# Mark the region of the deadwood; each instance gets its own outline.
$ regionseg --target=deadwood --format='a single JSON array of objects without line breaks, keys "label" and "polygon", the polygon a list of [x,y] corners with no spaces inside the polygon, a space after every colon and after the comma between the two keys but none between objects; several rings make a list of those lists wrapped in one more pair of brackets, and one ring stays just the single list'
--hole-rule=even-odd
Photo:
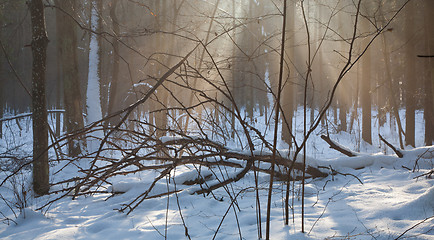
[{"label": "deadwood", "polygon": [[[353,157],[358,155],[358,154],[344,147],[330,139],[329,137],[325,135],[321,135],[321,138],[329,144],[330,148],[334,149],[344,154],[349,157]],[[399,158],[401,158],[403,157],[403,153],[394,146],[391,144],[386,140],[379,134],[379,137],[381,141],[382,141],[394,151]]]},{"label": "deadwood", "polygon": [[323,135],[321,135],[321,138],[329,144],[330,148],[334,149],[346,155],[347,156],[352,157],[357,156],[357,154],[347,149],[346,149],[333,141],[333,140],[330,139],[329,136]]},{"label": "deadwood", "polygon": [[394,151],[399,158],[402,158],[403,157],[403,153],[400,151],[386,140],[380,135],[382,134],[378,134],[381,141],[382,141]]},{"label": "deadwood", "polygon": [[[297,162],[293,163],[293,159],[277,154],[275,158],[276,167],[273,171],[270,167],[274,157],[270,151],[258,152],[248,152],[237,149],[232,149],[221,143],[206,138],[182,136],[180,137],[164,137],[160,139],[149,137],[142,139],[142,144],[125,152],[124,158],[118,159],[100,157],[99,161],[106,164],[97,164],[100,166],[79,170],[84,176],[63,180],[51,185],[63,190],[52,191],[51,194],[62,194],[55,201],[67,196],[78,196],[104,193],[108,193],[106,187],[112,184],[114,176],[134,174],[147,171],[159,171],[158,175],[142,194],[138,195],[135,199],[123,206],[120,211],[130,213],[146,199],[168,195],[164,194],[150,196],[150,194],[157,182],[170,174],[172,170],[185,165],[195,166],[192,171],[205,167],[212,169],[217,173],[220,167],[237,169],[232,176],[219,180],[217,175],[209,176],[203,176],[199,173],[198,179],[193,179],[181,183],[185,186],[178,191],[191,187],[200,186],[199,190],[194,190],[191,194],[209,194],[213,191],[243,178],[247,173],[256,171],[275,176],[276,180],[285,181],[299,180],[299,177],[288,174],[287,169],[293,165],[296,170],[302,171],[304,164]],[[312,178],[329,176],[321,171],[317,168],[308,165],[306,173]],[[163,154],[157,149],[165,149]]]}]

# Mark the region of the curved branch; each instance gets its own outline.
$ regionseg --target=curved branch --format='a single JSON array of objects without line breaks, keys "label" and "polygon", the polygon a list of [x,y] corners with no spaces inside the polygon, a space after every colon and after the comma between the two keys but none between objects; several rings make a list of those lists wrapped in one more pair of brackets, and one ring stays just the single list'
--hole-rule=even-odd
[{"label": "curved branch", "polygon": [[321,135],[321,139],[322,139],[327,142],[330,146],[330,148],[334,149],[346,155],[347,156],[352,157],[357,156],[357,154],[350,151],[351,150],[346,149],[341,146],[340,146],[332,140],[329,137],[325,135]]},{"label": "curved branch", "polygon": [[396,153],[399,158],[403,158],[403,155],[401,151],[400,151],[387,141],[380,135],[382,134],[378,134],[381,141],[382,141],[388,146]]}]

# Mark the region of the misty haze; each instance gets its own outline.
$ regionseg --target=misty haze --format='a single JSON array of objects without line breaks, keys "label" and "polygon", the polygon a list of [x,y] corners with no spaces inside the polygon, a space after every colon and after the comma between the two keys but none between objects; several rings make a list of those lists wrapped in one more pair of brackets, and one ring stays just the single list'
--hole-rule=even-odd
[{"label": "misty haze", "polygon": [[0,239],[415,239],[434,239],[434,0],[73,0],[0,0],[0,221]]}]

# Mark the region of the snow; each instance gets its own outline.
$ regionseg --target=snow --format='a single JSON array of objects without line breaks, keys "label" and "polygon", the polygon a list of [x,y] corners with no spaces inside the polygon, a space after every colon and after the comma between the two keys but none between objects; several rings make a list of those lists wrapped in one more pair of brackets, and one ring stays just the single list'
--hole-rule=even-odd
[{"label": "snow", "polygon": [[[42,211],[36,209],[59,195],[53,195],[33,198],[27,188],[28,195],[14,196],[12,181],[0,187],[0,198],[11,199],[11,205],[18,199],[25,199],[26,205],[21,211],[14,207],[17,219],[4,201],[0,199],[0,218],[4,222],[0,226],[0,239],[165,239],[186,239],[184,221],[191,239],[241,239],[257,239],[258,234],[254,177],[252,173],[248,173],[243,179],[224,188],[217,189],[208,195],[196,195],[191,193],[200,189],[200,185],[183,185],[184,181],[197,179],[199,175],[192,164],[172,170],[170,177],[160,179],[148,196],[153,196],[175,190],[179,192],[166,196],[147,199],[130,214],[117,211],[147,190],[159,172],[155,171],[140,172],[133,175],[119,176],[112,181],[112,185],[104,185],[99,190],[108,192],[86,196],[80,196],[74,200],[70,197],[63,198]],[[331,167],[340,173],[323,178],[308,179],[305,189],[305,233],[301,233],[301,185],[295,182],[293,213],[288,226],[284,225],[283,202],[285,183],[277,181],[273,190],[271,218],[271,239],[394,239],[406,232],[401,238],[422,239],[434,239],[434,178],[418,177],[434,168],[434,146],[403,149],[404,158],[399,158],[388,148],[360,144],[354,140],[357,136],[343,132],[330,134],[330,138],[351,150],[361,152],[357,157],[346,157],[332,149],[319,137],[319,130],[309,142],[308,161],[309,165]],[[9,126],[4,133],[6,137],[0,140],[0,154],[11,147],[12,143],[32,149],[28,142],[31,129],[20,130],[11,122],[5,122]],[[266,200],[269,176],[265,174],[258,175],[261,210],[262,233],[265,237]],[[212,175],[203,186],[235,175],[239,170],[219,171],[213,168],[202,167],[200,176],[204,177]],[[52,177],[52,181],[77,175],[73,165],[70,165]],[[30,184],[30,170],[14,179],[16,184]],[[384,137],[397,147],[398,143],[393,132],[380,128]],[[166,136],[159,139],[164,142],[182,139],[177,136]],[[51,172],[57,172],[65,163],[53,163]],[[0,175],[1,182],[7,176],[8,172],[2,171]],[[22,126],[32,124],[21,119]],[[231,142],[230,148],[233,152],[237,147]],[[280,149],[282,155],[288,154],[286,149]],[[10,135],[10,130],[20,134]],[[423,115],[418,115],[419,122]],[[416,133],[421,134],[420,128]]]}]

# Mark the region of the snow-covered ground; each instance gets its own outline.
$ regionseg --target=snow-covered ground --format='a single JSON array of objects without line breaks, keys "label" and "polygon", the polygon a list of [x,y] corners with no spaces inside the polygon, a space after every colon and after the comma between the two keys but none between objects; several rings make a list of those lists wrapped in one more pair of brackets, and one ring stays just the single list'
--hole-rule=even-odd
[{"label": "snow-covered ground", "polygon": [[[126,192],[112,196],[108,193],[89,196],[81,196],[74,200],[68,197],[55,202],[41,212],[36,209],[58,196],[54,195],[33,198],[27,189],[21,191],[20,186],[24,183],[30,187],[30,171],[18,175],[4,186],[0,188],[0,211],[3,222],[0,226],[0,239],[186,239],[186,230],[191,239],[258,239],[256,194],[253,174],[249,174],[238,182],[219,189],[207,196],[190,194],[197,186],[182,185],[183,180],[194,178],[186,167],[181,167],[171,174],[170,178],[163,178],[156,185],[151,195],[164,193],[175,188],[185,190],[175,194],[146,200],[129,215],[116,211],[147,189],[159,172],[149,171],[114,179],[114,184],[110,190]],[[350,160],[329,147],[319,136],[320,128],[308,143],[308,155],[316,160],[317,164],[331,166],[342,174],[332,175],[325,178],[308,179],[305,191],[305,233],[301,233],[301,211],[300,184],[295,182],[294,200],[289,227],[284,225],[283,201],[286,185],[281,182],[275,182],[271,210],[271,239],[394,239],[398,238],[423,239],[434,239],[434,182],[433,178],[417,177],[434,168],[434,148],[405,149],[403,158],[399,159],[395,156],[384,156],[385,150],[388,155],[394,155],[391,150],[379,145],[377,134],[379,129],[373,117],[373,147],[358,141],[360,134],[336,133],[331,132],[330,138],[353,150],[370,154],[358,157]],[[29,143],[29,129],[19,130],[15,124],[7,123],[11,125],[4,129],[4,138],[0,142],[1,155],[14,144],[21,147],[14,151],[31,147]],[[260,174],[258,179],[261,211],[262,235],[265,238],[265,226],[268,182],[268,175]],[[416,145],[423,146],[423,113],[418,113],[417,118]],[[382,135],[394,145],[399,146],[396,134],[387,127],[380,129]],[[60,171],[53,179],[71,177],[76,173],[72,167]],[[349,167],[368,162],[367,167],[357,170]],[[50,172],[55,172],[61,168],[61,164],[54,164]],[[1,182],[10,172],[2,170],[0,177]],[[20,212],[16,207],[20,201],[25,209]],[[13,196],[14,192],[20,192],[19,196]],[[417,160],[416,171],[412,171]],[[10,208],[15,209],[16,218]]]}]

